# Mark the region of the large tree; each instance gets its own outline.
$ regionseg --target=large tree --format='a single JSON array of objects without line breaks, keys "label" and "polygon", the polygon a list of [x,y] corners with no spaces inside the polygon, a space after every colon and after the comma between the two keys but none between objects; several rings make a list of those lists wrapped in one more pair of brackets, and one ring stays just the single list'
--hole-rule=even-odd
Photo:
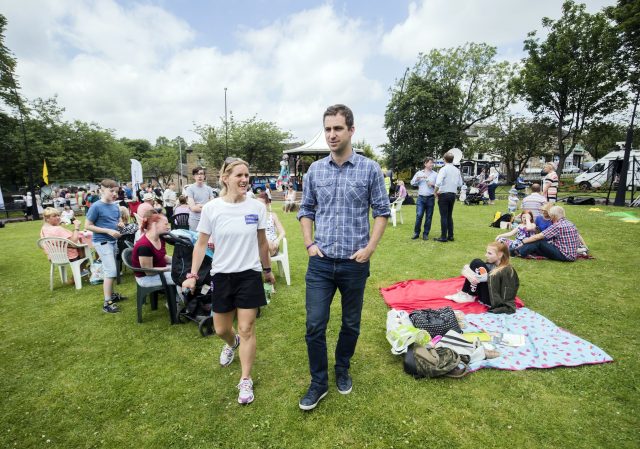
[{"label": "large tree", "polygon": [[498,156],[506,168],[506,178],[508,183],[514,183],[517,177],[525,167],[531,158],[547,154],[553,148],[553,127],[548,123],[505,114],[500,114],[493,122],[479,130],[480,136],[470,144],[472,150],[479,152]]},{"label": "large tree", "polygon": [[561,173],[565,160],[579,142],[586,125],[591,122],[600,120],[623,106],[624,94],[621,85],[622,69],[616,62],[616,53],[619,48],[619,40],[612,26],[603,13],[588,14],[585,10],[585,5],[567,1],[562,5],[562,17],[555,21],[549,18],[542,18],[542,25],[549,32],[544,40],[536,37],[536,31],[531,31],[523,44],[528,56],[524,61],[520,89],[526,100],[530,111],[539,116],[550,118],[554,121],[559,159],[558,172]]},{"label": "large tree", "polygon": [[515,71],[515,66],[504,61],[496,61],[496,48],[485,44],[469,43],[461,47],[432,51],[426,54],[420,54],[416,63],[391,90],[391,98],[385,114],[385,125],[390,143],[384,149],[388,158],[395,161],[399,169],[421,166],[420,161],[426,155],[439,156],[452,147],[463,147],[467,138],[466,131],[475,124],[487,119],[504,110],[515,100],[515,94],[511,86]]},{"label": "large tree", "polygon": [[624,68],[624,77],[629,88],[630,98],[633,98],[633,109],[629,126],[626,133],[625,150],[615,202],[617,206],[625,205],[626,189],[626,181],[631,148],[633,143],[633,131],[635,116],[640,96],[640,2],[636,0],[618,0],[617,6],[607,8],[607,14],[617,22],[616,30],[620,37],[622,45],[619,54],[620,65]]},{"label": "large tree", "polygon": [[285,149],[285,142],[291,138],[291,133],[282,130],[274,123],[259,120],[255,117],[239,122],[231,116],[228,122],[228,128],[225,129],[224,123],[218,127],[211,125],[200,125],[195,127],[195,132],[200,135],[200,140],[193,145],[192,149],[205,157],[206,161],[214,167],[221,167],[226,153],[230,156],[242,158],[250,164],[251,171],[257,173],[264,173],[275,172],[279,170],[279,162]]},{"label": "large tree", "polygon": [[603,121],[601,122],[595,122],[586,127],[581,137],[581,143],[585,150],[596,160],[608,153],[612,151],[616,151],[620,149],[615,143],[624,141],[626,132],[626,128],[624,125],[610,121]]}]

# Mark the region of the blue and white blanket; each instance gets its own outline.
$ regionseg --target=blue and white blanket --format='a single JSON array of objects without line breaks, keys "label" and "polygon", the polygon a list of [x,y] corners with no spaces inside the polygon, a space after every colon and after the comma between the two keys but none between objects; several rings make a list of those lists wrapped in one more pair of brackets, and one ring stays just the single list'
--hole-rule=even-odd
[{"label": "blue and white blanket", "polygon": [[574,366],[605,363],[613,361],[612,357],[598,347],[560,328],[543,316],[527,308],[522,307],[512,315],[486,313],[480,314],[467,314],[465,318],[469,326],[463,331],[467,332],[482,331],[492,334],[500,333],[521,334],[525,336],[525,344],[519,347],[497,346],[502,355],[497,358],[479,361],[470,365],[472,371],[478,370],[482,368],[492,368],[508,370],[522,370],[530,368],[550,368],[560,366]]}]

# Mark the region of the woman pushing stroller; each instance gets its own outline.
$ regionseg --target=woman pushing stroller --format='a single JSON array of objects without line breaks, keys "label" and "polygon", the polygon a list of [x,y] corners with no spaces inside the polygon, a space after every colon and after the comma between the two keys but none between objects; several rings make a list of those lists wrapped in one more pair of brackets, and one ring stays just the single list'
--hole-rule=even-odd
[{"label": "woman pushing stroller", "polygon": [[[210,236],[216,248],[212,261],[212,309],[214,313],[214,327],[218,336],[225,342],[220,357],[220,364],[224,367],[231,365],[238,347],[242,373],[238,387],[239,391],[238,402],[242,404],[250,404],[254,399],[251,371],[256,353],[256,340],[255,325],[258,308],[266,304],[262,273],[266,282],[274,284],[275,280],[271,271],[268,242],[266,237],[267,213],[265,205],[246,195],[249,184],[249,171],[247,162],[236,158],[226,158],[220,173],[221,195],[204,205],[198,229],[199,236],[194,249],[191,271],[182,285],[185,289],[194,289]],[[233,321],[236,314],[238,323],[237,333],[233,328]]]}]

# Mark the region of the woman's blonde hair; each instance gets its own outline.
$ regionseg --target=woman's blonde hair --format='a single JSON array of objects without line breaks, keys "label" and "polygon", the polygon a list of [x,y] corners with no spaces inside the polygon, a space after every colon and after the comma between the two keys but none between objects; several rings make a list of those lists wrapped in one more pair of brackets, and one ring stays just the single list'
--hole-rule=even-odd
[{"label": "woman's blonde hair", "polygon": [[543,168],[545,169],[549,168],[553,171],[557,170],[556,169],[555,164],[550,162],[546,163],[545,163]]},{"label": "woman's blonde hair", "polygon": [[125,206],[120,206],[119,209],[120,213],[120,217],[125,224],[130,222],[130,214],[128,208],[124,207]]},{"label": "woman's blonde hair", "polygon": [[53,216],[58,216],[61,214],[60,213],[56,208],[52,207],[48,207],[44,209],[43,214],[44,219],[46,220],[52,217]]},{"label": "woman's blonde hair", "polygon": [[235,167],[239,165],[244,165],[249,169],[249,164],[245,161],[239,158],[229,157],[224,162],[220,171],[219,177],[219,181],[221,188],[220,196],[224,196],[227,192],[227,185],[223,180],[223,176],[229,176]]},{"label": "woman's blonde hair", "polygon": [[498,241],[493,241],[486,246],[493,248],[497,252],[502,254],[502,256],[495,268],[489,273],[492,275],[503,268],[510,266],[510,254],[508,246],[504,242]]}]

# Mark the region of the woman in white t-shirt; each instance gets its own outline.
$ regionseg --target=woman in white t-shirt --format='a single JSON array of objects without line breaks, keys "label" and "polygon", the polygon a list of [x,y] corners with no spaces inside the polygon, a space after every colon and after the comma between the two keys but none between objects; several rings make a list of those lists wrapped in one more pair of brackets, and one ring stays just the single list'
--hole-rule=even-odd
[{"label": "woman in white t-shirt", "polygon": [[[199,237],[194,249],[191,270],[182,286],[187,289],[194,290],[200,267],[210,238],[216,249],[212,261],[212,308],[214,312],[214,327],[218,336],[225,341],[220,357],[220,364],[227,367],[233,361],[235,349],[239,348],[240,362],[242,371],[239,389],[238,403],[243,404],[251,403],[254,399],[251,371],[256,352],[256,341],[255,324],[258,308],[266,304],[261,270],[264,274],[264,282],[275,283],[270,264],[269,245],[266,237],[267,213],[264,204],[247,196],[249,177],[248,164],[240,159],[227,157],[220,173],[221,196],[206,203],[203,207],[198,227]],[[233,322],[237,314],[238,332],[234,331]]]}]

